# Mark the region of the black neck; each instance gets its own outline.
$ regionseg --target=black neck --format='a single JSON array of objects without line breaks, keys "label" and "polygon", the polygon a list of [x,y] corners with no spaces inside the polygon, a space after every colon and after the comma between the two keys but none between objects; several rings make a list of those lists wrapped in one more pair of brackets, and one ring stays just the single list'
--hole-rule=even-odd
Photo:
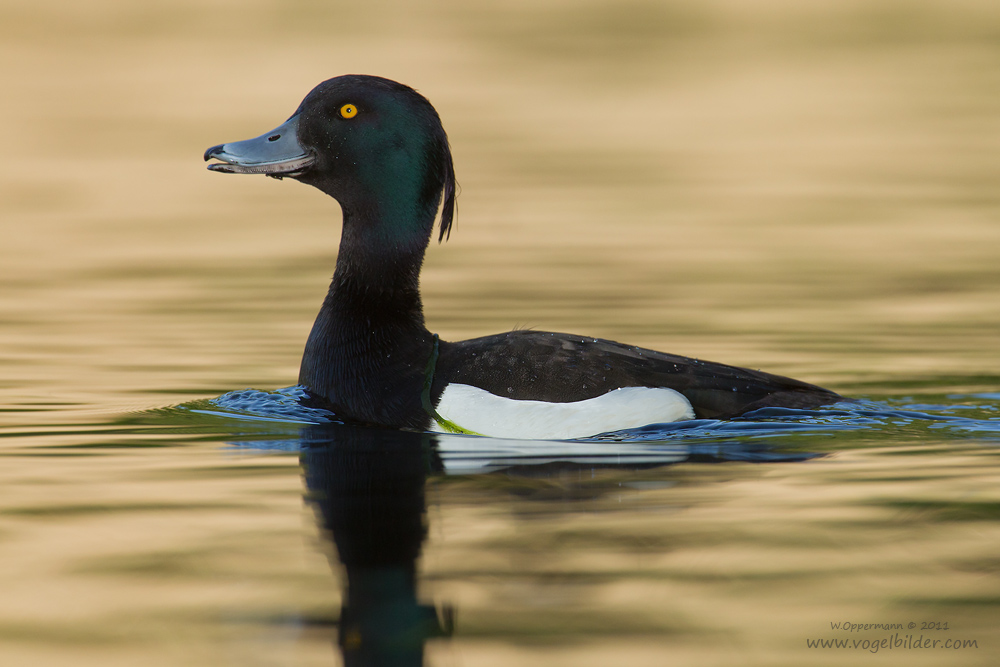
[{"label": "black neck", "polygon": [[419,402],[424,370],[433,346],[432,337],[425,327],[419,290],[419,274],[429,233],[412,238],[403,237],[394,243],[386,243],[385,226],[369,215],[356,215],[345,208],[343,232],[333,281],[308,339],[300,370],[299,382],[316,395],[323,397],[340,416],[360,421],[398,427],[402,425],[423,429],[427,418]]}]

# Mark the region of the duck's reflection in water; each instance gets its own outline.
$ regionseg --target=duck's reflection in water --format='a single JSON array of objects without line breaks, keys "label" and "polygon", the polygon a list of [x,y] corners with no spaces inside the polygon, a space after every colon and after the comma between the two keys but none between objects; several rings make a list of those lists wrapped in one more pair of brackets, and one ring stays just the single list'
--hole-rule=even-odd
[{"label": "duck's reflection in water", "polygon": [[[690,445],[662,442],[524,441],[410,432],[331,424],[308,426],[294,445],[299,448],[309,497],[325,535],[334,544],[330,559],[335,571],[343,567],[343,602],[339,624],[338,641],[345,665],[422,665],[425,643],[431,638],[452,635],[455,615],[451,607],[421,604],[417,594],[417,560],[427,533],[425,486],[428,475],[493,475],[545,477],[584,470],[633,471],[659,468],[685,461],[804,461],[816,455],[803,452],[783,452],[758,441]],[[620,480],[612,477],[606,482],[618,490]]]},{"label": "duck's reflection in water", "polygon": [[310,501],[314,506],[325,536],[332,541],[345,575],[338,641],[345,665],[422,665],[426,639],[451,635],[453,613],[448,606],[438,610],[417,600],[416,562],[427,532],[424,486],[427,473],[442,470],[434,435],[334,425],[310,427],[303,432],[301,458]]}]

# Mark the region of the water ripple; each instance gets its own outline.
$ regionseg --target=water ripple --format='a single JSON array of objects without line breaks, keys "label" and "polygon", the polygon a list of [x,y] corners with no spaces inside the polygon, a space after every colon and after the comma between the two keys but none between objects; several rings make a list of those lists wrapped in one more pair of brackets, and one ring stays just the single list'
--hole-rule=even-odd
[{"label": "water ripple", "polygon": [[[934,439],[940,441],[977,439],[985,444],[1000,443],[1000,394],[938,395],[932,400],[908,397],[847,401],[819,409],[763,408],[733,420],[702,419],[652,425],[568,441],[528,441],[438,434],[434,436],[447,471],[465,473],[562,463],[585,467],[662,465],[684,461],[801,461],[852,447],[893,446]],[[332,429],[353,429],[328,411],[301,405],[307,393],[299,386],[268,392],[251,389],[227,393],[209,402],[178,407],[234,425],[256,426],[245,438],[231,433],[226,439],[235,447],[270,450],[298,451],[318,428],[328,437]],[[267,423],[273,423],[274,437],[266,437]],[[296,437],[287,428],[292,425],[303,428]]]}]

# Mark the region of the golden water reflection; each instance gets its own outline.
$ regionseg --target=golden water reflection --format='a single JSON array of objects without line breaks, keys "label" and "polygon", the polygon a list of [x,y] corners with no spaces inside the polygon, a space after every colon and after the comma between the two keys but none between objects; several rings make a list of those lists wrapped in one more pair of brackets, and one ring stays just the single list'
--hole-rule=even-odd
[{"label": "golden water reflection", "polygon": [[[434,473],[433,454],[420,446],[409,448],[415,468],[383,453],[368,462],[345,441],[324,444],[314,438],[302,457],[305,481],[293,456],[209,445],[117,450],[105,446],[5,453],[3,471],[4,604],[0,606],[0,644],[11,664],[135,664],[337,664],[340,651],[361,645],[353,625],[366,611],[364,591],[381,589],[397,622],[402,601],[429,624],[421,641],[429,664],[602,664],[615,657],[640,665],[662,664],[665,658],[691,664],[843,664],[843,651],[808,649],[808,639],[872,640],[891,633],[833,631],[830,623],[918,623],[947,622],[949,631],[922,632],[926,637],[976,639],[978,648],[962,652],[886,651],[880,659],[891,664],[990,665],[996,641],[999,470],[996,451],[976,445],[920,444],[863,448],[801,463],[684,463],[664,468],[549,469],[547,473],[442,476]],[[406,595],[363,582],[393,569],[415,579]],[[365,470],[388,465],[397,471],[367,479]],[[357,570],[365,558],[377,560],[375,569]]]},{"label": "golden water reflection", "polygon": [[[447,340],[521,326],[578,332],[791,375],[855,396],[995,391],[1000,377],[1000,48],[1000,5],[989,0],[678,2],[341,3],[236,1],[3,0],[0,4],[0,122],[6,131],[0,145],[0,436],[0,663],[17,665],[334,664],[341,591],[304,495],[298,457],[226,447],[223,433],[191,434],[175,415],[139,433],[117,423],[129,414],[247,387],[288,387],[333,267],[339,229],[336,204],[297,183],[209,175],[200,159],[205,147],[274,128],[317,81],[348,72],[379,74],[416,86],[437,106],[451,138],[461,190],[458,223],[448,244],[431,246],[422,278],[428,325]],[[845,664],[839,652],[804,649],[806,638],[830,636],[829,622],[949,621],[958,635],[981,639],[979,652],[882,654],[892,664],[990,664],[997,645],[996,470],[994,448],[969,439],[900,433],[802,464],[684,464],[652,472],[596,472],[592,478],[431,477],[417,601],[456,608],[456,635],[427,643],[432,664],[662,664],[665,653],[678,664]]]}]

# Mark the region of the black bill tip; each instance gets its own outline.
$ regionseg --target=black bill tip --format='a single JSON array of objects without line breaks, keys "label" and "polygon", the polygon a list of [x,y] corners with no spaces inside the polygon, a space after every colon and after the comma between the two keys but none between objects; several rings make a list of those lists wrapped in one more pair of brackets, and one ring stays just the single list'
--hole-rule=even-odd
[{"label": "black bill tip", "polygon": [[[204,161],[208,161],[213,158],[217,157],[217,155],[223,152],[224,144],[221,144],[208,148],[204,154]],[[215,165],[210,165],[209,168],[210,168]]]}]

